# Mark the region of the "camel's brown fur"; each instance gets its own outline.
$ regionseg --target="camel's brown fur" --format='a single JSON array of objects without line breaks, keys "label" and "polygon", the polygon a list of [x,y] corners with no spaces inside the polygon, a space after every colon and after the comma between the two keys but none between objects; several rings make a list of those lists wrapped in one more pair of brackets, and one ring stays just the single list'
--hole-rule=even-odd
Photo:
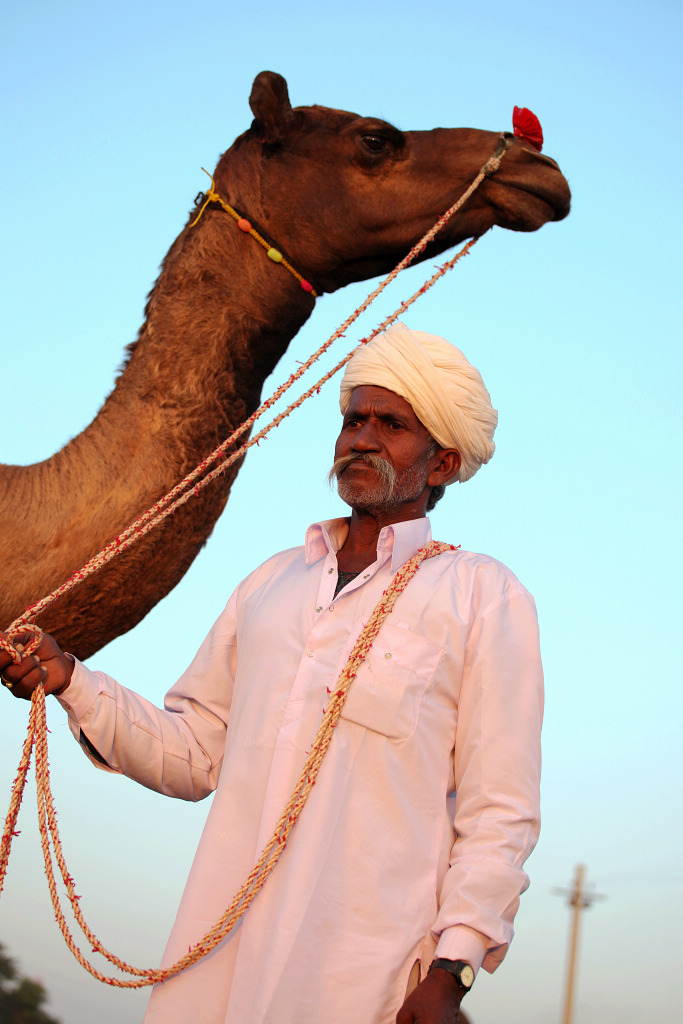
[{"label": "camel's brown fur", "polygon": [[[6,626],[23,608],[58,584],[176,482],[258,405],[262,384],[313,309],[313,301],[287,272],[275,269],[255,241],[240,233],[220,208],[211,205],[195,228],[185,227],[168,252],[147,304],[146,319],[115,387],[92,424],[51,458],[33,466],[0,466],[0,625]],[[496,147],[497,133],[463,129],[403,133],[379,120],[317,106],[291,109],[284,79],[268,71],[256,77],[250,100],[255,122],[219,160],[215,173],[216,190],[284,251],[294,265],[321,293],[388,271],[461,193]],[[236,469],[189,503],[156,532],[48,609],[40,623],[67,649],[84,658],[135,625],[179,581],[207,539],[227,500]],[[515,139],[497,175],[484,183],[467,206],[429,247],[425,258],[496,225],[527,232],[568,214],[570,191],[555,162]]]}]

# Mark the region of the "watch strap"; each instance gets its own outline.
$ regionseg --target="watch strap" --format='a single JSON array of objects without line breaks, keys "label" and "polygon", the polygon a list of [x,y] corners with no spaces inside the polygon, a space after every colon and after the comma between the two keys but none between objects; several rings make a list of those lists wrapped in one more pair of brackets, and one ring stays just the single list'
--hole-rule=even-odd
[{"label": "watch strap", "polygon": [[443,958],[437,958],[432,961],[429,969],[430,973],[433,968],[437,968],[445,970],[452,974],[459,986],[465,991],[469,991],[474,981],[474,971],[470,964],[465,961],[459,960],[451,960]]}]

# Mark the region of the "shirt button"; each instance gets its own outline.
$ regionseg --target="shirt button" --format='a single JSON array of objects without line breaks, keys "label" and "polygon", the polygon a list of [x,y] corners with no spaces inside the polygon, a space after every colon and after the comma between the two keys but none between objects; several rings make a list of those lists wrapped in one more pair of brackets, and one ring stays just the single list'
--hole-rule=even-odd
[{"label": "shirt button", "polygon": [[313,658],[314,657],[314,653],[312,650],[308,650],[307,649],[306,654],[309,658]]},{"label": "shirt button", "polygon": [[387,659],[391,659],[392,658],[392,654],[390,652],[386,652],[384,656],[386,660]]},{"label": "shirt button", "polygon": [[370,578],[370,574],[368,573],[363,576],[364,579],[366,579]]},{"label": "shirt button", "polygon": [[328,574],[332,574],[334,571],[333,567],[328,569]]},{"label": "shirt button", "polygon": [[323,611],[322,606],[317,606],[316,608],[316,612],[319,613]]}]

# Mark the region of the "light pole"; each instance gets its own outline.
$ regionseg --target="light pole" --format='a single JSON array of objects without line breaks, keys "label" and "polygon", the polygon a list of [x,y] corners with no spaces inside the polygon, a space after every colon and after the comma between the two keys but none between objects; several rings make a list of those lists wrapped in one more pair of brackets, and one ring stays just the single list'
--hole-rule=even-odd
[{"label": "light pole", "polygon": [[572,1024],[577,954],[580,917],[581,911],[591,906],[595,900],[606,898],[600,894],[585,892],[585,865],[577,864],[576,871],[572,889],[555,889],[555,893],[568,896],[568,904],[572,909],[572,913],[570,925],[570,935],[565,992],[565,998],[562,1024]]}]

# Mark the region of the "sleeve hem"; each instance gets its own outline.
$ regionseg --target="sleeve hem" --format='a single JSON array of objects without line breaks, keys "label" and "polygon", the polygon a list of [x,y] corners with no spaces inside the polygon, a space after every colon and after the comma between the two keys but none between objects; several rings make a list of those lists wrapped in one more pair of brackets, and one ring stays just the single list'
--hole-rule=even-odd
[{"label": "sleeve hem", "polygon": [[64,690],[62,695],[55,695],[58,701],[67,713],[70,731],[91,763],[100,770],[119,774],[116,769],[112,768],[99,753],[94,757],[94,751],[81,728],[81,723],[94,706],[100,693],[100,688],[97,675],[74,658],[74,668],[69,686]]},{"label": "sleeve hem", "polygon": [[451,960],[464,960],[472,966],[476,974],[481,967],[487,952],[487,939],[482,934],[466,926],[460,925],[445,929],[439,938],[433,958],[443,958]]},{"label": "sleeve hem", "polygon": [[100,689],[96,674],[87,668],[75,658],[74,661],[74,668],[69,686],[64,690],[62,695],[55,697],[66,711],[72,723],[79,723],[88,713],[98,697]]}]

